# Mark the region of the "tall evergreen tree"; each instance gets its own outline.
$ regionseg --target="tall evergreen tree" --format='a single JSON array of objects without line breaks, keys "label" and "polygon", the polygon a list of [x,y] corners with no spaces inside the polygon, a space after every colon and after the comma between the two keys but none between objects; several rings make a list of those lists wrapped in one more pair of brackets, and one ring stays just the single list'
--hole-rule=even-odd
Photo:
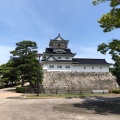
[{"label": "tall evergreen tree", "polygon": [[37,79],[38,75],[39,65],[38,60],[36,58],[37,50],[37,46],[36,42],[34,42],[29,40],[26,40],[16,43],[16,47],[15,50],[14,50],[10,52],[14,57],[13,56],[14,64],[20,72],[21,77],[22,81],[22,87],[23,85],[25,80],[29,82],[31,85],[35,83]]}]

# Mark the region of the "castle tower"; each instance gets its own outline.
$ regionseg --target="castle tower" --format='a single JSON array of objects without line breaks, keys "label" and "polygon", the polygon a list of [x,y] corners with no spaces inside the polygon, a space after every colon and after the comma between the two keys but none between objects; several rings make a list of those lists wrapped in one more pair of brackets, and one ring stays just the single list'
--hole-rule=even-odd
[{"label": "castle tower", "polygon": [[68,44],[69,40],[64,40],[60,35],[59,33],[58,35],[55,39],[51,39],[49,43],[49,48],[46,48],[45,52],[43,53],[43,57],[42,61],[43,65],[43,70],[52,71],[65,71],[63,70],[71,71],[70,69],[71,67],[72,59],[76,54],[71,52],[70,48],[69,50],[68,48]]},{"label": "castle tower", "polygon": [[106,60],[104,59],[88,58],[72,58],[77,54],[70,52],[72,51],[68,48],[68,44],[69,40],[66,40],[61,37],[59,33],[58,35],[55,39],[51,39],[49,43],[49,48],[46,48],[44,53],[43,51],[43,56],[42,60],[43,68],[44,71],[69,71],[86,72],[109,72],[109,67],[111,64],[106,62]]}]

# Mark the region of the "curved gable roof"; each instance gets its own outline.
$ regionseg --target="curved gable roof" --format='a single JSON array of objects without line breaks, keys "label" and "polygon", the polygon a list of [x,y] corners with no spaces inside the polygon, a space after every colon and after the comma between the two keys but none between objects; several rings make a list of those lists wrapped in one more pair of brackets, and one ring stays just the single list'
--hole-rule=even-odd
[{"label": "curved gable roof", "polygon": [[[52,48],[46,48],[45,53],[53,54],[57,54],[55,52],[54,53]],[[64,54],[73,54],[70,49],[64,49],[66,50],[63,50],[67,52],[63,53]]]}]

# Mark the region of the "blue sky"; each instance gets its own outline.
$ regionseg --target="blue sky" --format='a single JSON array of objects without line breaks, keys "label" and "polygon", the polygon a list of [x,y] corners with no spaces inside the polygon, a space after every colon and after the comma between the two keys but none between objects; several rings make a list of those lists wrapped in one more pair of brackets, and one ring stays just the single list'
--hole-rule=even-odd
[{"label": "blue sky", "polygon": [[6,63],[9,59],[10,55],[9,51],[14,50],[16,46],[14,44],[23,40],[29,40],[37,42],[39,54],[40,53],[44,52],[45,48],[48,47],[49,41],[50,39],[54,39],[60,32],[62,38],[69,40],[69,48],[70,48],[72,52],[76,53],[75,57],[88,58],[105,58],[107,62],[112,62],[111,57],[110,55],[102,55],[101,53],[97,52],[97,46],[102,43],[104,42],[106,43],[110,42],[113,38],[119,38],[119,31],[115,30],[109,33],[103,33],[103,29],[99,27],[99,25],[97,22],[101,16],[110,10],[109,4],[108,2],[97,6],[93,6],[92,4],[92,0],[0,0],[0,56],[1,54],[0,60],[0,64]]}]

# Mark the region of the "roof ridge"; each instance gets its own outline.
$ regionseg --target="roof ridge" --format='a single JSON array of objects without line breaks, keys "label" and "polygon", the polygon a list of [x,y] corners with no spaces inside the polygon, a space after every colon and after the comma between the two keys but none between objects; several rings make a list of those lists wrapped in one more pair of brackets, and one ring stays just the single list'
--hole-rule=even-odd
[{"label": "roof ridge", "polygon": [[[103,60],[103,58],[72,58],[75,59],[96,59],[94,60],[98,59]],[[105,59],[104,58],[104,60],[105,60]]]},{"label": "roof ridge", "polygon": [[57,40],[55,39],[62,38],[60,39],[65,40],[60,36],[60,32],[58,35],[54,40]]}]

